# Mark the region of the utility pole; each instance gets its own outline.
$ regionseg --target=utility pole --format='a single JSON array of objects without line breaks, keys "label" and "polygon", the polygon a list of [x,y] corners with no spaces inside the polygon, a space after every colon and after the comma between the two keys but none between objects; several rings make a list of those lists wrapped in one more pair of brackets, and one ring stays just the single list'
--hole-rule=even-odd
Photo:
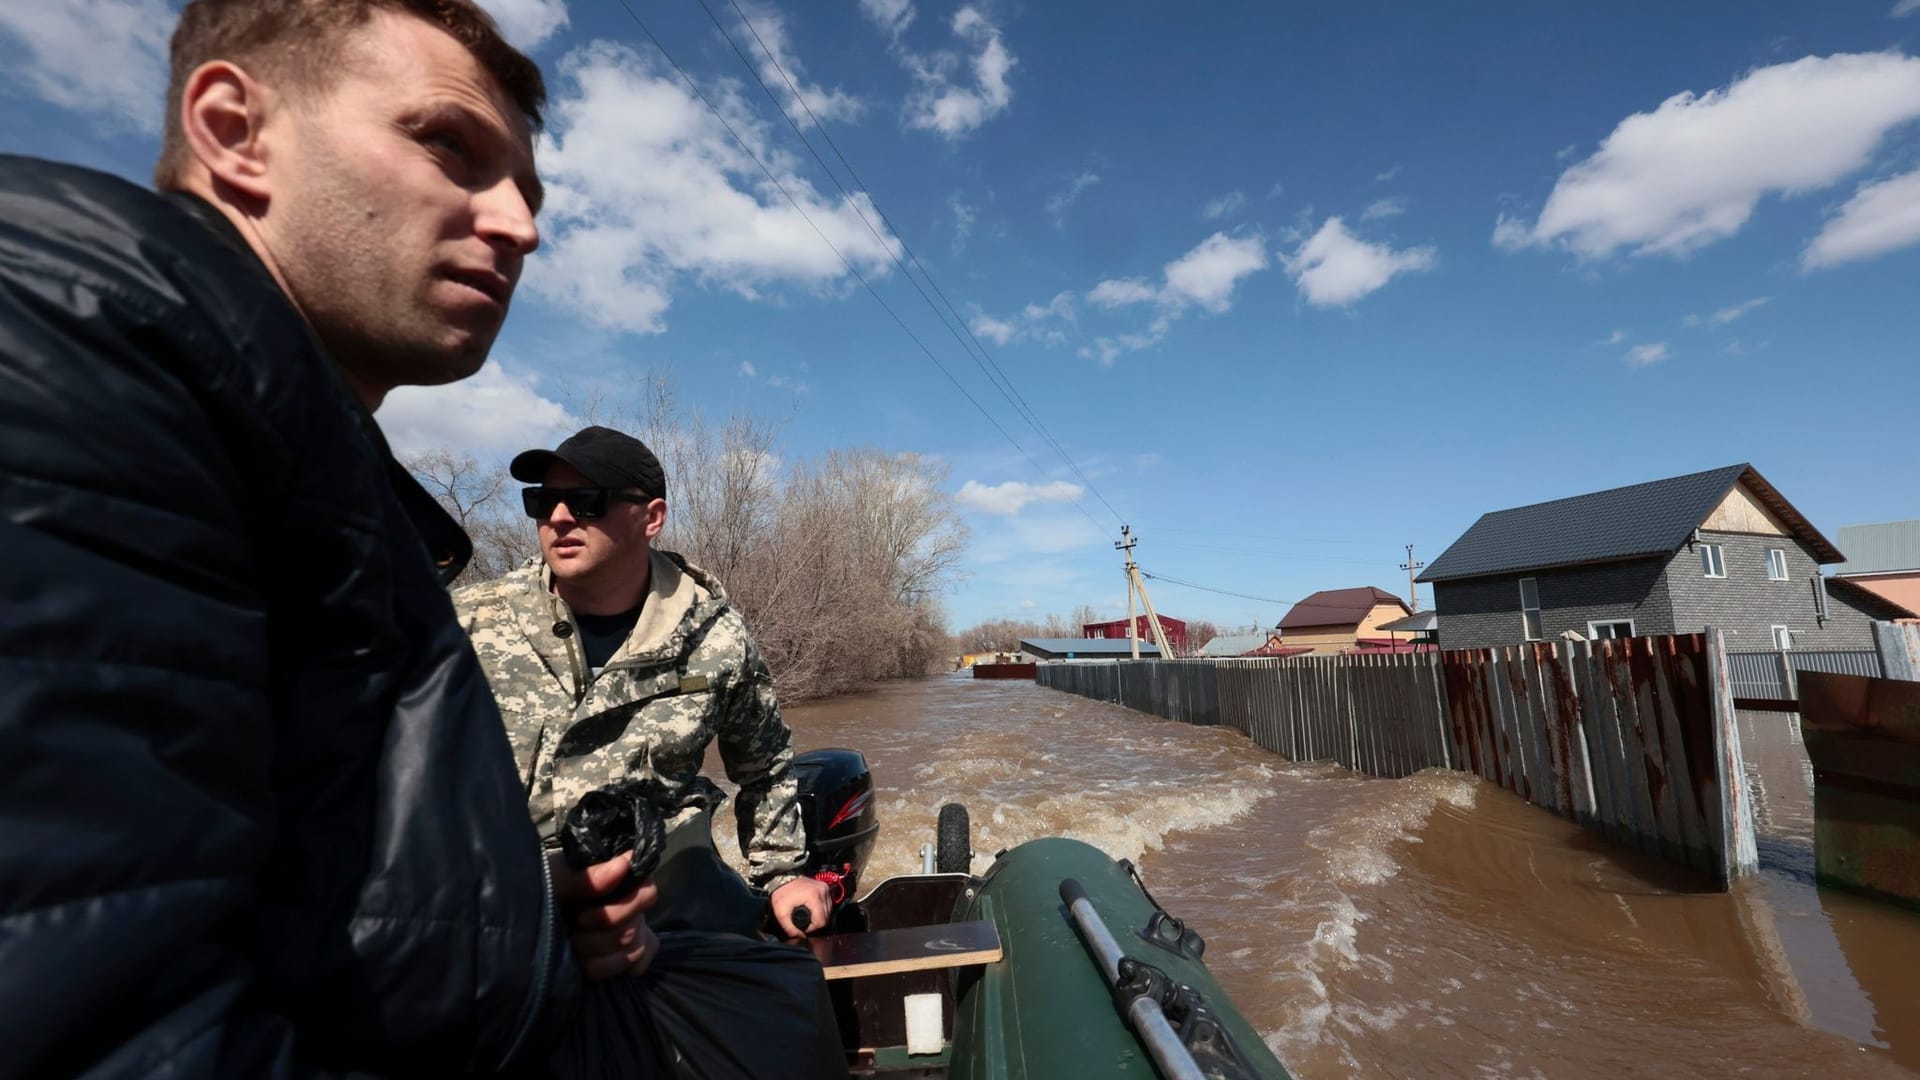
[{"label": "utility pole", "polygon": [[1127,578],[1129,607],[1128,628],[1132,659],[1139,660],[1139,646],[1134,602],[1136,593],[1151,627],[1161,659],[1173,659],[1162,625],[1155,612],[1132,552],[1139,540],[1131,535],[1130,526],[1123,525],[1121,531],[1122,539],[1114,543],[1115,549],[1123,551],[1125,573]]},{"label": "utility pole", "polygon": [[1427,564],[1421,561],[1416,561],[1413,556],[1414,545],[1408,544],[1405,548],[1408,560],[1399,567],[1408,572],[1409,578],[1410,608],[1412,613],[1418,613],[1419,609],[1418,604],[1416,572]]}]

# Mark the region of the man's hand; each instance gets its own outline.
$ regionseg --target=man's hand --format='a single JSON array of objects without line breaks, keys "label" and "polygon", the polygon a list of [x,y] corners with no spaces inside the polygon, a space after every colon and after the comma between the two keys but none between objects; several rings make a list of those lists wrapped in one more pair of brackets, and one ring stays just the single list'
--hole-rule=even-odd
[{"label": "man's hand", "polygon": [[631,851],[581,870],[573,868],[559,851],[549,852],[556,898],[563,906],[572,946],[586,978],[600,980],[644,972],[656,952],[657,940],[644,920],[644,912],[658,900],[658,888],[649,880],[635,889],[623,889],[631,860]]},{"label": "man's hand", "polygon": [[[824,929],[831,909],[830,893],[826,884],[811,877],[802,877],[778,887],[770,896],[771,908],[777,923],[789,940],[798,940],[810,933],[818,933]],[[804,907],[810,911],[811,920],[805,932],[794,924],[793,911]]]}]

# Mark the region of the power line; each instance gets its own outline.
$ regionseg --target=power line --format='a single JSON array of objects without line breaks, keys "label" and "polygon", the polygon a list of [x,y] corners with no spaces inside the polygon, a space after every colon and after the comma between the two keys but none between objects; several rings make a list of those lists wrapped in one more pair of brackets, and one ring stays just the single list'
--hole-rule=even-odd
[{"label": "power line", "polygon": [[729,0],[732,8],[797,102],[907,255],[952,316],[952,324],[940,310],[862,210],[857,199],[826,162],[706,1],[696,0],[817,163],[846,198],[847,202],[941,323],[974,364],[1022,419],[1057,453],[1091,494],[1121,523],[1125,521],[1043,423],[1010,378],[997,364],[906,241],[904,233],[895,225],[833,139],[824,122],[820,120],[736,0]]},{"label": "power line", "polygon": [[[836,256],[845,267],[920,349],[927,358],[1008,442],[1040,473],[1046,472],[992,414],[977,400],[889,305],[872,284],[826,235],[805,211],[788,189],[752,149],[676,60],[626,0],[616,0],[620,5],[708,110],[722,125],[735,142]],[[1075,505],[1098,527],[1102,524],[1076,500]]]}]

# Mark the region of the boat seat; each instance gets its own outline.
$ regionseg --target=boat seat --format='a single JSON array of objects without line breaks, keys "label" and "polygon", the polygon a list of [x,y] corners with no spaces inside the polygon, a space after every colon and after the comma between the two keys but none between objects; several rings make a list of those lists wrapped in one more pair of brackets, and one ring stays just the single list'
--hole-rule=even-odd
[{"label": "boat seat", "polygon": [[996,927],[989,919],[831,935],[810,939],[810,946],[829,981],[947,968],[957,968],[996,962],[1003,958],[1003,949]]}]

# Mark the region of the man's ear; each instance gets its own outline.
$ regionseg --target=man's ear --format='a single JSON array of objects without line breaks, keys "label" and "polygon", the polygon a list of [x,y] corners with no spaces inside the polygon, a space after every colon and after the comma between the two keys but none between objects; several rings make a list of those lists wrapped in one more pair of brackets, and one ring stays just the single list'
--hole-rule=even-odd
[{"label": "man's ear", "polygon": [[667,504],[664,499],[653,499],[645,506],[644,511],[646,516],[645,527],[645,535],[649,541],[655,539],[663,530],[667,514]]},{"label": "man's ear", "polygon": [[266,202],[271,194],[266,147],[262,135],[272,103],[267,88],[234,63],[218,59],[201,65],[190,74],[182,89],[180,117],[185,140],[192,156],[210,173],[215,186],[225,186],[255,200]]}]

